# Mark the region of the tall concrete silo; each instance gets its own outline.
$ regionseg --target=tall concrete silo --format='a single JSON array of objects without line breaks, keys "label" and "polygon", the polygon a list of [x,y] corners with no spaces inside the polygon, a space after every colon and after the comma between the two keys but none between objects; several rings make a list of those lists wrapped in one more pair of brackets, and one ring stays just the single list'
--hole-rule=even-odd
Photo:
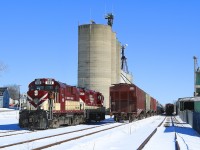
[{"label": "tall concrete silo", "polygon": [[116,83],[120,83],[121,77],[121,44],[117,39],[116,46],[116,65],[115,63],[116,67]]},{"label": "tall concrete silo", "polygon": [[116,83],[119,78],[116,74],[117,71],[116,62],[117,57],[116,56],[117,51],[116,48],[117,39],[116,38],[116,34],[112,31],[111,27],[107,25],[97,24],[84,24],[86,25],[81,25],[79,26],[78,45],[78,86],[99,91],[103,93],[104,97],[104,106],[106,106],[106,108],[109,108],[109,87],[110,87],[112,83]]},{"label": "tall concrete silo", "polygon": [[112,35],[111,53],[111,84],[115,84],[120,82],[120,69],[121,71],[120,66],[121,61],[120,58],[120,54],[121,48],[120,50],[121,46],[120,43],[117,39],[116,37],[116,33],[113,32]]}]

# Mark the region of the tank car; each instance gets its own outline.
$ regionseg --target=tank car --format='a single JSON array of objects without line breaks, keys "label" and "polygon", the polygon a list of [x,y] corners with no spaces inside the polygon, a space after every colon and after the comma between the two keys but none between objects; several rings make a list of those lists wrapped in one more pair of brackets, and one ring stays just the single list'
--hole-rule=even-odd
[{"label": "tank car", "polygon": [[36,79],[29,84],[29,88],[27,94],[27,107],[21,110],[19,114],[19,125],[21,128],[38,129],[56,128],[62,125],[74,125],[88,122],[92,120],[96,121],[100,121],[105,119],[105,109],[103,106],[103,102],[104,98],[101,93],[96,91],[79,88],[65,84],[50,78],[40,78]]},{"label": "tank car", "polygon": [[174,104],[169,103],[165,105],[165,111],[166,115],[172,115],[174,111]]}]

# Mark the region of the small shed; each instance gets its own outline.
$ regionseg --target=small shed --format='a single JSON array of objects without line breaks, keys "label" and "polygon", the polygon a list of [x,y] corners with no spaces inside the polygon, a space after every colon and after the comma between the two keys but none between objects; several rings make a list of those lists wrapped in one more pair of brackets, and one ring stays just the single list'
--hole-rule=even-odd
[{"label": "small shed", "polygon": [[0,108],[9,108],[9,100],[10,96],[8,91],[8,87],[0,87]]}]

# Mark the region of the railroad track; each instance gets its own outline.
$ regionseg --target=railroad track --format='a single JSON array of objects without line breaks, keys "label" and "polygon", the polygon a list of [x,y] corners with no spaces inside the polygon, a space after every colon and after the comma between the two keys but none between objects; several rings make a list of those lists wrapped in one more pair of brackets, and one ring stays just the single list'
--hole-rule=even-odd
[{"label": "railroad track", "polygon": [[[72,134],[78,132],[84,131],[86,130],[90,130],[95,128],[99,128],[105,126],[107,126],[112,124],[114,123],[110,123],[102,125],[86,128],[73,131],[65,132],[57,134],[52,135],[39,138],[35,138],[30,140],[22,141],[14,143],[1,146],[0,145],[0,149],[2,148],[6,148],[19,145],[22,144],[30,143],[33,142],[45,139],[54,138],[54,137],[58,138],[58,137],[63,135]],[[47,145],[36,148],[34,149],[40,149],[47,148],[51,146],[57,145],[62,143],[70,141],[81,138],[87,136],[94,134],[114,128],[121,126],[125,124],[128,124],[126,123],[122,123],[124,124],[117,125],[107,128],[93,132],[90,132],[86,134],[84,134],[80,136],[75,136],[72,138],[66,139],[58,142],[54,142],[57,140],[52,140],[51,144],[47,144]]]},{"label": "railroad track", "polygon": [[[0,132],[0,137],[12,136],[17,135],[31,133],[40,131],[43,132],[40,130],[28,131],[26,130],[10,130],[8,131]],[[21,131],[21,133],[17,133],[15,132],[20,132]],[[11,133],[12,134],[7,134],[7,133]],[[108,124],[107,122],[106,124]],[[94,125],[95,125],[95,124],[94,123]],[[105,124],[104,123],[104,125],[105,125]],[[102,126],[103,126],[103,125],[102,124]],[[61,127],[60,126],[60,128],[61,128]],[[13,134],[13,132],[14,132],[14,133]]]},{"label": "railroad track", "polygon": [[145,140],[138,148],[137,150],[142,150],[147,144],[151,139],[156,132],[158,127],[160,127],[163,123],[163,126],[167,128],[170,127],[174,127],[174,132],[175,136],[174,134],[175,140],[175,148],[176,150],[180,150],[180,148],[179,144],[177,140],[177,134],[175,128],[175,124],[179,121],[173,116],[174,117],[170,116],[172,117],[165,117],[164,119],[158,126]]},{"label": "railroad track", "polygon": [[74,137],[69,139],[64,140],[50,144],[40,147],[33,149],[34,150],[39,150],[47,148],[58,145],[64,143],[74,140],[82,138],[88,136],[101,132],[113,129],[120,126],[127,124],[128,123],[126,123],[112,127],[108,128],[93,132],[79,136]]},{"label": "railroad track", "polygon": [[0,110],[0,114],[2,112],[12,112],[17,110]]},{"label": "railroad track", "polygon": [[[177,134],[175,129],[175,142],[176,150],[180,150],[180,148],[177,138]],[[174,116],[173,118],[171,117],[173,127],[174,127],[176,126],[173,124],[177,123],[175,124],[180,123]],[[183,124],[182,126],[184,127]],[[175,123],[174,121],[175,119]]]},{"label": "railroad track", "polygon": [[[19,130],[15,131],[17,130],[12,130],[14,131],[2,132],[0,132],[0,138],[3,137],[17,135],[29,133],[32,133],[33,131]],[[11,132],[11,134],[7,134],[5,133],[10,133]],[[16,133],[16,132],[20,132],[21,133]],[[37,132],[37,131],[36,130],[36,132]],[[13,134],[13,132],[14,132],[14,133]]]},{"label": "railroad track", "polygon": [[4,133],[17,132],[21,130],[8,130],[6,131],[0,132],[0,134]]},{"label": "railroad track", "polygon": [[[176,118],[175,116],[173,119],[175,124],[178,125],[182,125],[181,126],[181,127],[185,127],[182,122],[181,124]],[[179,126],[179,127],[180,127],[180,126]]]},{"label": "railroad track", "polygon": [[148,142],[153,136],[156,132],[158,127],[159,127],[163,124],[164,120],[165,122],[166,116],[163,120],[155,129],[144,141],[138,148],[137,150],[142,150]]}]

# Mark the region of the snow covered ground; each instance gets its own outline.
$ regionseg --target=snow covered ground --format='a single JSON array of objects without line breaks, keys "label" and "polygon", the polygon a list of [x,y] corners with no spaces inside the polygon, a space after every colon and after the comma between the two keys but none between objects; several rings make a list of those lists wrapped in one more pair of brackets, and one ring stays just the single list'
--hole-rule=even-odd
[{"label": "snow covered ground", "polygon": [[[162,122],[165,117],[163,116],[156,116],[130,123],[113,129],[101,132],[85,137],[74,140],[51,147],[46,149],[73,150],[133,150],[137,149],[140,145],[155,128]],[[43,146],[47,144],[60,141],[91,132],[103,129],[112,126],[123,124],[124,123],[115,123],[111,117],[107,116],[107,119],[102,123],[95,125],[95,124],[64,127],[56,129],[43,130],[39,131],[31,132],[27,130],[21,130],[18,126],[19,111],[15,110],[2,112],[1,113],[2,109],[0,109],[0,146],[6,145],[11,143],[15,143],[21,141],[29,140],[65,132],[68,132],[80,129],[87,128],[104,124],[106,125],[89,130],[86,130],[74,133],[62,135],[62,136],[48,138],[40,140],[5,148],[7,150],[23,150],[32,149]],[[156,133],[143,149],[157,150],[164,149],[168,150],[175,149],[175,130],[177,135],[177,139],[181,149],[189,149],[198,150],[200,147],[200,136],[187,124],[181,121],[179,117],[176,118],[182,122],[176,125],[180,127],[165,127],[162,125],[158,128]],[[28,132],[23,134],[18,134],[10,136],[2,137],[4,135],[16,133],[15,131],[20,132]],[[10,131],[9,133],[6,131]]]},{"label": "snow covered ground", "polygon": [[174,129],[176,133],[177,139],[180,146],[180,149],[183,150],[199,150],[200,148],[200,135],[193,129],[192,128],[190,125],[182,121],[181,118],[177,117],[176,116],[177,120],[181,123],[175,124],[175,128]]}]

